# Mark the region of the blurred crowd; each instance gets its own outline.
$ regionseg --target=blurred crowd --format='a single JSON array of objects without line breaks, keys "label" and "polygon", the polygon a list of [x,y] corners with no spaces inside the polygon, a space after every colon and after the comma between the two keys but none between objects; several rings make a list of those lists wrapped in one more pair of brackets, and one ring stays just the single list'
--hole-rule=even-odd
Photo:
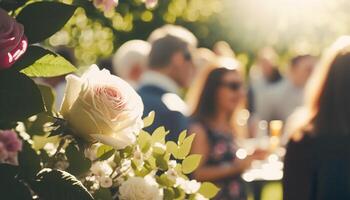
[{"label": "blurred crowd", "polygon": [[[219,40],[211,49],[199,47],[196,37],[187,29],[174,25],[166,25],[153,31],[147,40],[131,40],[121,45],[110,59],[101,60],[98,66],[109,70],[129,82],[139,93],[144,103],[144,114],[155,111],[155,123],[146,129],[152,133],[158,126],[163,126],[171,132],[166,136],[168,140],[176,141],[181,131],[186,129],[196,134],[193,144],[192,152],[202,155],[201,165],[192,175],[199,181],[213,181],[222,189],[216,198],[222,200],[228,199],[235,200],[247,199],[247,189],[241,175],[251,167],[254,160],[265,160],[275,149],[271,143],[264,149],[260,143],[252,152],[237,152],[243,146],[238,142],[247,139],[254,139],[261,143],[259,139],[277,137],[277,146],[287,150],[287,154],[281,153],[285,158],[284,199],[350,199],[343,196],[320,198],[308,198],[312,195],[329,195],[324,192],[320,194],[314,187],[324,187],[314,184],[319,174],[312,170],[314,162],[303,167],[301,163],[308,163],[304,159],[319,159],[316,148],[321,148],[317,137],[311,137],[321,132],[331,136],[330,132],[348,133],[350,108],[346,105],[347,95],[342,95],[348,86],[342,84],[349,82],[349,69],[342,65],[350,65],[349,53],[345,52],[335,55],[325,64],[319,61],[319,57],[308,54],[297,55],[290,59],[286,66],[280,66],[280,57],[272,47],[266,47],[257,52],[251,66],[243,66],[228,43]],[[55,88],[58,99],[63,98],[64,76],[47,81]],[[323,79],[307,84],[314,71],[324,71]],[[57,52],[74,63],[74,58],[67,48],[61,48]],[[304,94],[318,93],[312,97],[313,103],[311,107],[306,103]],[[326,119],[340,122],[334,126]],[[343,195],[348,194],[350,190],[344,191],[337,189]],[[344,108],[337,111],[342,113],[336,113],[331,109]],[[311,85],[311,89],[306,91],[306,85]],[[311,147],[313,152],[304,153]],[[307,158],[299,155],[307,155]]]}]

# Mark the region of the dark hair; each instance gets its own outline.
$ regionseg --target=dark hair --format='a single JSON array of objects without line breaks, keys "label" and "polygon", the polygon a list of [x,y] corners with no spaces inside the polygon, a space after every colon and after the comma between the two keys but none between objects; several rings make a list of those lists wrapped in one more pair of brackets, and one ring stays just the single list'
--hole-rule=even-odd
[{"label": "dark hair", "polygon": [[199,120],[204,121],[211,117],[213,117],[217,110],[216,97],[219,88],[222,82],[222,80],[223,76],[229,72],[235,72],[236,70],[229,69],[225,68],[215,68],[209,73],[205,82],[196,107],[192,116],[195,119]]},{"label": "dark hair", "polygon": [[185,59],[191,59],[187,43],[181,39],[177,37],[169,35],[166,36],[161,38],[153,42],[149,56],[149,67],[152,68],[161,68],[167,66],[170,62],[173,55],[178,52],[183,52],[185,57]]},{"label": "dark hair", "polygon": [[292,58],[290,62],[290,66],[293,68],[299,64],[303,59],[314,58],[314,56],[307,54],[303,54],[305,55],[299,55]]},{"label": "dark hair", "polygon": [[330,134],[334,133],[339,134],[350,134],[350,94],[349,90],[350,86],[350,51],[340,51],[334,52],[334,56],[321,67],[320,72],[316,78],[319,78],[318,82],[313,83],[312,88],[314,90],[314,94],[311,99],[310,109],[311,113],[310,120],[306,127],[306,131],[319,134]]}]

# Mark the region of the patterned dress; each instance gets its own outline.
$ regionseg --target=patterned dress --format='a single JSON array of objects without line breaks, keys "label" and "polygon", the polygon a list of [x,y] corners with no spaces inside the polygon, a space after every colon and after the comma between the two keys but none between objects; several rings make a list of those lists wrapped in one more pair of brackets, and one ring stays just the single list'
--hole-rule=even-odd
[{"label": "patterned dress", "polygon": [[[233,160],[236,159],[235,154],[237,148],[234,144],[232,134],[230,133],[224,133],[216,131],[204,125],[206,131],[210,147],[210,153],[206,165],[209,166],[215,166],[232,163]],[[240,175],[236,175],[238,176],[233,176],[227,177],[218,181],[214,182],[221,189],[215,198],[217,200],[247,200],[247,194],[245,184],[243,180],[241,179]]]}]

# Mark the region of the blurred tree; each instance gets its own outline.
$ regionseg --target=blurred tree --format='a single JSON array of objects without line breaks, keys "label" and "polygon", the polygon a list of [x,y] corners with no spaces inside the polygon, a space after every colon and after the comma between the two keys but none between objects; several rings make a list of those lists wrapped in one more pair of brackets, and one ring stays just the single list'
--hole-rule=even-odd
[{"label": "blurred tree", "polygon": [[290,56],[300,53],[309,53],[318,54],[338,36],[350,33],[350,14],[347,10],[350,6],[350,0],[310,0],[306,1],[300,0],[178,0],[160,0],[157,6],[152,9],[148,9],[143,5],[142,0],[119,0],[119,5],[111,12],[105,12],[94,9],[92,1],[87,0],[59,0],[68,3],[73,3],[81,6],[65,28],[52,37],[47,44],[51,46],[67,45],[73,47],[80,65],[86,65],[96,62],[98,59],[108,57],[124,42],[131,39],[146,39],[152,30],[168,23],[181,25],[189,29],[198,37],[200,46],[211,47],[216,41],[223,40],[228,41],[240,57],[251,62],[258,50],[265,46],[272,46],[277,49],[283,59],[287,60]]},{"label": "blurred tree", "polygon": [[119,1],[119,5],[111,12],[105,12],[102,10],[96,10],[92,2],[85,0],[61,0],[66,3],[82,6],[77,11],[74,16],[63,29],[49,39],[46,44],[53,47],[64,45],[74,47],[75,54],[80,65],[88,65],[97,61],[98,59],[110,56],[120,45],[126,41],[133,39],[146,39],[153,30],[165,24],[180,24],[190,29],[198,36],[200,40],[207,37],[209,31],[206,23],[213,15],[221,10],[222,6],[219,0],[161,0],[155,8],[149,9],[142,5],[141,0],[135,0]]}]

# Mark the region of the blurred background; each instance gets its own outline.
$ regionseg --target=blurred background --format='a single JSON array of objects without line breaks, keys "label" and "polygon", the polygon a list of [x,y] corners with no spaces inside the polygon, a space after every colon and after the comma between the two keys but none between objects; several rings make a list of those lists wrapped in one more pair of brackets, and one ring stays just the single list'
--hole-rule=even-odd
[{"label": "blurred background", "polygon": [[[199,41],[199,46],[212,47],[214,43],[220,40],[228,41],[242,62],[248,67],[257,51],[266,46],[273,46],[281,56],[280,62],[285,62],[293,55],[306,52],[315,54],[319,54],[323,48],[340,35],[343,35],[350,32],[350,26],[348,26],[350,19],[348,10],[350,2],[346,0],[336,0],[332,1],[320,0],[235,0],[161,0],[155,8],[147,9],[140,0],[121,0],[115,11],[106,13],[96,11],[91,2],[81,0],[81,5],[87,10],[79,9],[64,29],[48,40],[47,45],[54,47],[65,45],[75,48],[74,52],[77,58],[78,64],[83,65],[97,62],[99,59],[108,58],[121,44],[131,39],[146,39],[153,30],[165,24],[176,24],[186,27],[195,34]],[[72,3],[72,0],[62,0],[66,3]]]},{"label": "blurred background", "polygon": [[[102,9],[96,10],[92,2],[84,0],[61,0],[69,4],[73,3],[81,6],[63,29],[55,34],[48,40],[43,45],[53,49],[68,47],[76,65],[82,67],[97,63],[101,67],[113,70],[112,64],[113,56],[122,44],[128,41],[137,39],[150,41],[149,36],[154,30],[167,24],[174,24],[184,27],[192,32],[198,41],[198,47],[202,48],[200,55],[204,64],[208,64],[212,61],[210,56],[231,58],[217,63],[232,65],[237,64],[243,73],[248,92],[246,104],[237,112],[236,123],[239,129],[243,129],[244,138],[260,138],[260,141],[244,141],[240,144],[244,151],[236,151],[237,157],[245,157],[251,146],[264,146],[263,139],[267,137],[269,147],[273,152],[264,163],[258,163],[256,169],[251,169],[242,175],[250,190],[249,199],[276,200],[282,199],[282,187],[280,181],[283,175],[281,171],[283,167],[284,146],[292,132],[285,125],[290,125],[287,119],[302,103],[304,86],[319,57],[327,46],[340,36],[350,33],[350,12],[348,12],[350,1],[346,0],[210,0],[161,0],[153,7],[149,8],[140,0],[120,0],[116,8],[108,11]],[[264,95],[277,97],[287,95],[290,104],[282,99],[277,99],[282,109],[286,108],[286,112],[277,116],[274,111],[279,105],[267,104],[268,98]],[[186,103],[191,104],[193,90],[200,90],[198,85],[194,85],[188,90],[183,91],[181,98],[189,94],[191,99]],[[267,80],[266,88],[262,88],[260,82],[254,80],[258,74]],[[293,86],[286,85],[279,80],[286,79],[287,83],[291,82]],[[280,81],[277,87],[268,85]],[[267,166],[267,171],[260,170],[261,166]],[[263,101],[258,99],[261,90]],[[249,96],[251,91],[256,96]],[[267,108],[261,111],[259,107]]]}]

